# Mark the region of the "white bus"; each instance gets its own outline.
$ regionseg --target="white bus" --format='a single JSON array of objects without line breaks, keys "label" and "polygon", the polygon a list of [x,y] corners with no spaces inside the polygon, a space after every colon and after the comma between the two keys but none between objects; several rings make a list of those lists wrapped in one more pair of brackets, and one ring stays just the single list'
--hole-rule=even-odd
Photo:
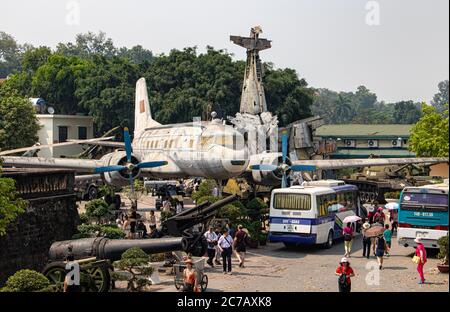
[{"label": "white bus", "polygon": [[360,207],[358,188],[353,185],[346,185],[344,181],[328,180],[323,180],[305,183],[301,186],[295,186],[288,188],[274,190],[271,197],[270,208],[269,241],[274,242],[282,242],[288,247],[302,245],[310,245],[323,244],[326,248],[331,248],[334,240],[343,236],[343,227],[342,220],[348,216],[353,215],[359,215]]}]

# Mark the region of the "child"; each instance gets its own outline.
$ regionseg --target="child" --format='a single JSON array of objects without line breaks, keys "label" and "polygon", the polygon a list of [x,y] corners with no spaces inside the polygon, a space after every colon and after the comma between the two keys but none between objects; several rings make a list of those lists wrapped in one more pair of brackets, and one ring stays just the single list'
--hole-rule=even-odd
[{"label": "child", "polygon": [[389,226],[387,223],[385,226],[385,230],[383,234],[384,238],[385,239],[387,248],[386,249],[386,256],[390,257],[391,242],[392,236],[392,232],[389,228]]}]

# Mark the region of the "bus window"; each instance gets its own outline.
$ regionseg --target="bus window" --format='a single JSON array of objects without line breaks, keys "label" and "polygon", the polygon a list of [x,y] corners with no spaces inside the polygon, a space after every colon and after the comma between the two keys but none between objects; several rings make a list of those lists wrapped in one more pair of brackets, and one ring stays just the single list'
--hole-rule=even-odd
[{"label": "bus window", "polygon": [[317,198],[318,213],[319,217],[326,216],[331,212],[336,212],[338,209],[336,194],[326,194],[324,195],[318,195]]},{"label": "bus window", "polygon": [[311,196],[308,194],[275,194],[273,204],[274,209],[287,210],[311,210]]},{"label": "bus window", "polygon": [[340,211],[356,210],[356,202],[355,193],[350,191],[346,191],[348,192],[337,193],[337,205],[333,207],[335,212]]}]

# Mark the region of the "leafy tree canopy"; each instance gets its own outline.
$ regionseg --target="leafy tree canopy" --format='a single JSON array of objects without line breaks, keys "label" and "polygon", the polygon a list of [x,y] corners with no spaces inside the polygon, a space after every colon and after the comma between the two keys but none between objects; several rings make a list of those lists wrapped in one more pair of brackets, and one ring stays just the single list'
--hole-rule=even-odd
[{"label": "leafy tree canopy", "polygon": [[435,94],[433,99],[431,103],[437,110],[439,112],[443,112],[445,109],[445,104],[449,104],[449,80],[443,80],[445,81],[441,81],[438,85],[439,90],[437,94]]},{"label": "leafy tree canopy", "polygon": [[34,109],[28,99],[17,96],[0,97],[0,149],[5,150],[13,149],[33,145],[38,141],[37,132],[40,127],[36,118]]},{"label": "leafy tree canopy", "polygon": [[411,131],[411,136],[409,141],[411,150],[416,153],[417,156],[422,157],[448,157],[449,153],[449,112],[448,103],[445,107],[445,110],[441,113],[438,112],[435,107],[424,104],[422,106],[422,112],[423,116]]}]

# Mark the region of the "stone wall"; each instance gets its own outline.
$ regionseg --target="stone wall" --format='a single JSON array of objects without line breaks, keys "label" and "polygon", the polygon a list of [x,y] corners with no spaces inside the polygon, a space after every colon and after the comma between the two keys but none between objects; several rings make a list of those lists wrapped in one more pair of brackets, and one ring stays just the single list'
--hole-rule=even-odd
[{"label": "stone wall", "polygon": [[18,270],[26,268],[41,271],[47,262],[49,248],[52,242],[70,239],[75,232],[77,226],[80,222],[76,204],[76,198],[73,192],[74,173],[70,171],[52,170],[26,171],[14,172],[5,170],[2,175],[15,179],[17,183],[17,188],[23,198],[30,201],[26,211],[17,218],[9,227],[6,235],[0,237],[0,285],[3,285],[7,278]]}]

